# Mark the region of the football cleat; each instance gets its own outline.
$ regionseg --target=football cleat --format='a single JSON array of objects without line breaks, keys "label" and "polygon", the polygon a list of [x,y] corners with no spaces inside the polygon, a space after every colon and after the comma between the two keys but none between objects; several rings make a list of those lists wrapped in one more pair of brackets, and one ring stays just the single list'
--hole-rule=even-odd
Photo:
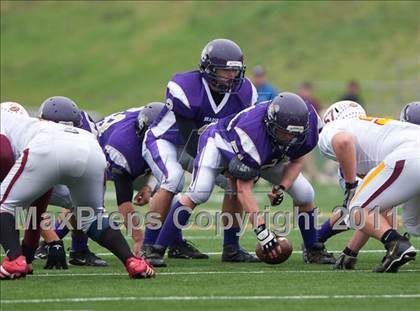
[{"label": "football cleat", "polygon": [[106,261],[99,257],[88,249],[87,250],[80,252],[70,251],[69,258],[69,263],[73,265],[80,266],[88,266],[101,267],[105,267],[108,265]]},{"label": "football cleat", "polygon": [[163,258],[164,255],[166,250],[165,248],[161,248],[157,246],[151,245],[143,245],[142,248],[142,254],[141,256],[154,267],[165,267],[167,266]]},{"label": "football cleat", "polygon": [[410,261],[415,259],[416,255],[416,251],[408,239],[407,235],[406,235],[397,240],[386,243],[385,247],[387,251],[386,255],[383,257],[382,261],[373,271],[378,273],[389,272],[394,273],[398,272],[400,267]]},{"label": "football cleat", "polygon": [[327,251],[323,243],[318,242],[313,245],[310,249],[307,249],[303,242],[301,247],[303,259],[305,263],[326,264],[333,264],[337,263],[332,253],[327,252]]},{"label": "football cleat", "polygon": [[168,251],[168,258],[187,259],[208,259],[209,257],[208,255],[201,252],[190,242],[186,240],[183,240],[182,242],[176,245],[170,247]]},{"label": "football cleat", "polygon": [[22,255],[11,261],[8,257],[4,257],[3,261],[0,266],[0,279],[4,280],[11,279],[15,279],[25,277],[28,272],[28,266],[25,257]]},{"label": "football cleat", "polygon": [[241,248],[234,247],[231,245],[227,245],[223,247],[222,259],[221,257],[222,262],[231,262],[235,263],[240,262],[260,262],[260,260],[255,256],[251,254],[245,250]]},{"label": "football cleat", "polygon": [[335,267],[333,268],[340,270],[354,270],[357,261],[357,257],[350,256],[343,253],[341,253],[339,257],[337,259],[335,263]]},{"label": "football cleat", "polygon": [[130,278],[137,279],[146,278],[150,278],[155,277],[155,272],[152,266],[148,263],[142,258],[136,257],[132,257],[128,258],[125,263],[126,270],[128,271]]},{"label": "football cleat", "polygon": [[34,256],[35,259],[46,259],[47,257],[47,245],[46,241],[41,241],[38,248],[37,249]]}]

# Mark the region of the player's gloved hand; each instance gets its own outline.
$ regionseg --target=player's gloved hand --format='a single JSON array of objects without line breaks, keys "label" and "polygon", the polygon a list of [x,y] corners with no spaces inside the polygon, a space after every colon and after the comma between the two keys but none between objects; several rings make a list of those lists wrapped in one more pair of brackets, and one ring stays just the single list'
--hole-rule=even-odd
[{"label": "player's gloved hand", "polygon": [[47,244],[47,261],[45,267],[44,265],[44,269],[68,269],[68,267],[66,259],[66,255],[63,242],[62,240],[57,240],[59,241],[55,241],[48,243]]},{"label": "player's gloved hand", "polygon": [[265,224],[260,224],[254,231],[257,236],[257,239],[261,246],[263,250],[269,253],[270,252],[275,249],[278,245],[276,237],[274,233],[273,233],[268,229],[267,229]]},{"label": "player's gloved hand", "polygon": [[358,181],[353,182],[355,183],[345,183],[345,190],[343,203],[343,207],[348,208],[349,204],[354,196],[358,185]]},{"label": "player's gloved hand", "polygon": [[281,204],[284,198],[284,193],[285,187],[282,185],[274,185],[271,192],[268,195],[270,202],[272,206],[277,206]]}]

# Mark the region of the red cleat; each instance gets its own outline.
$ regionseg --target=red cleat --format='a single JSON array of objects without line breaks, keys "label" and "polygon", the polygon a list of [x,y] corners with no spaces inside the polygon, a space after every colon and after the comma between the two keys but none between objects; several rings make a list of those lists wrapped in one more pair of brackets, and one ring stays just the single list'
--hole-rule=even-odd
[{"label": "red cleat", "polygon": [[131,279],[132,278],[138,279],[141,278],[150,278],[155,277],[155,272],[152,266],[148,263],[142,258],[136,257],[135,258],[134,256],[127,259],[125,265]]},{"label": "red cleat", "polygon": [[28,266],[26,260],[24,256],[20,256],[18,257],[14,260],[10,261],[8,257],[6,256],[3,260],[2,264],[0,266],[0,279],[15,279],[23,277],[25,277],[28,272]]}]

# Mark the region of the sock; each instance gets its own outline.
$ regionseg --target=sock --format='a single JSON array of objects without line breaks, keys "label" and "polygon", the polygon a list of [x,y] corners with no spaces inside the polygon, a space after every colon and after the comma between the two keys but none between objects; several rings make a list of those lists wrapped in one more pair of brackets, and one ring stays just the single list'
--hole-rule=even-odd
[{"label": "sock", "polygon": [[[178,200],[171,208],[161,229],[161,231],[155,244],[166,247],[170,245],[174,245],[178,244],[182,242],[182,236],[181,229],[177,228],[175,224],[174,217],[176,211],[181,208],[185,208]],[[178,224],[183,226],[187,223],[191,213],[185,210],[183,210],[178,213]]]},{"label": "sock", "polygon": [[109,227],[104,229],[100,236],[98,243],[113,253],[117,257],[125,264],[127,259],[134,256],[130,249],[130,248],[122,234],[120,230],[115,230]]},{"label": "sock", "polygon": [[78,234],[74,232],[72,232],[71,248],[71,251],[76,252],[82,252],[88,250],[88,236],[85,234]]},{"label": "sock", "polygon": [[15,217],[11,214],[3,211],[0,215],[0,243],[5,251],[6,255],[11,261],[22,255],[22,250],[19,241],[19,231],[15,227]]},{"label": "sock", "polygon": [[358,252],[356,252],[347,247],[345,247],[345,250],[344,248],[343,253],[347,255],[352,257],[356,257],[358,256]]},{"label": "sock", "polygon": [[[315,227],[315,223],[314,210],[313,210],[309,212],[300,212],[298,218],[298,223],[304,243],[306,248],[311,248],[317,241],[317,232]],[[306,217],[305,214],[309,216],[309,217]],[[305,221],[308,218],[309,221]]]},{"label": "sock", "polygon": [[396,240],[402,237],[397,231],[393,229],[390,229],[386,231],[381,238],[381,242],[384,244],[385,244],[392,241]]},{"label": "sock", "polygon": [[241,248],[240,247],[239,242],[239,235],[236,234],[240,232],[240,228],[238,227],[232,227],[228,229],[225,229],[224,232],[224,237],[223,246],[228,246],[226,245],[232,246],[237,249]]},{"label": "sock", "polygon": [[322,224],[320,229],[318,230],[317,231],[318,241],[325,243],[323,242],[325,242],[331,237],[337,234],[348,230],[336,230],[332,227],[329,219]]},{"label": "sock", "polygon": [[148,228],[148,226],[146,226],[144,234],[144,240],[143,244],[146,245],[154,245],[158,237],[161,230],[161,228],[156,229]]},{"label": "sock", "polygon": [[54,227],[55,232],[59,238],[60,239],[62,239],[68,234],[69,230],[66,226],[64,228],[60,228],[60,224],[62,224],[57,220],[55,223]]}]

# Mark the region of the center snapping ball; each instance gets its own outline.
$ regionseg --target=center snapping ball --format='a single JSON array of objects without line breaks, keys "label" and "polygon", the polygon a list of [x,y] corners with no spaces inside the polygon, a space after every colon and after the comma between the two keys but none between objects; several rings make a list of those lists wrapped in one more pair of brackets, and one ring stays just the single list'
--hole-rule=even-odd
[{"label": "center snapping ball", "polygon": [[267,253],[263,250],[260,244],[258,243],[256,247],[256,254],[259,259],[264,262],[268,264],[278,264],[282,263],[288,259],[291,256],[293,249],[292,245],[288,239],[284,237],[278,236],[277,235],[277,240],[278,244],[280,247],[281,251],[280,255],[275,258],[270,258]]}]

